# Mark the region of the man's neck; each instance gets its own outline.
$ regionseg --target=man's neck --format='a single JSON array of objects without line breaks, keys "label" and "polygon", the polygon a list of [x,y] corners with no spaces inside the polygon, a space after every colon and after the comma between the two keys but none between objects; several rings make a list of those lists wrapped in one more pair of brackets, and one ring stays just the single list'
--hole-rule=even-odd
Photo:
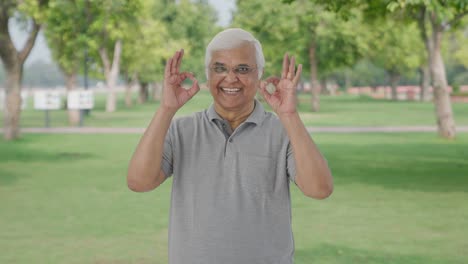
[{"label": "man's neck", "polygon": [[255,101],[251,101],[253,102],[246,107],[245,108],[233,111],[228,111],[219,107],[215,104],[215,110],[218,114],[221,117],[225,120],[228,121],[233,131],[248,118],[253,111],[255,107]]}]

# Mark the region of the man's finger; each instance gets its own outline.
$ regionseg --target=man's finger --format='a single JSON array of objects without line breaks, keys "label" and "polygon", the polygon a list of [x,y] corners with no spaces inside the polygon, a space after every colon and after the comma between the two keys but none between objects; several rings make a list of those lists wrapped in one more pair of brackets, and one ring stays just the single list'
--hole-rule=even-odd
[{"label": "man's finger", "polygon": [[170,59],[166,62],[165,71],[165,79],[169,78],[171,70],[172,64],[172,58],[168,58]]},{"label": "man's finger", "polygon": [[295,58],[296,57],[292,56],[289,64],[288,74],[287,78],[291,80],[294,78],[295,68]]},{"label": "man's finger", "polygon": [[289,58],[288,57],[288,53],[285,53],[283,60],[282,70],[281,79],[282,79],[286,78],[288,69],[288,62]]},{"label": "man's finger", "polygon": [[180,53],[180,51],[177,51],[172,58],[171,70],[171,74],[179,73],[177,71],[177,61],[179,57]]},{"label": "man's finger", "polygon": [[178,73],[180,69],[180,67],[184,53],[184,49],[181,49],[179,52],[179,54],[176,65],[176,73]]},{"label": "man's finger", "polygon": [[295,87],[298,83],[301,75],[302,69],[302,64],[299,64],[298,67],[296,74],[293,80],[293,82],[295,85]]},{"label": "man's finger", "polygon": [[279,82],[280,80],[281,79],[275,76],[272,76],[268,77],[266,80],[265,78],[265,82],[274,84],[276,86]]}]

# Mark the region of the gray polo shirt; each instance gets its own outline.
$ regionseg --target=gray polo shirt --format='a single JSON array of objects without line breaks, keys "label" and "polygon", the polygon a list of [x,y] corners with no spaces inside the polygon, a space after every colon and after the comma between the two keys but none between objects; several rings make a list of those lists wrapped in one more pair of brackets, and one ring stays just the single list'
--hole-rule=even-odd
[{"label": "gray polo shirt", "polygon": [[247,120],[232,132],[228,124],[215,112],[213,104],[209,109],[191,116],[175,119],[170,126],[165,142],[162,167],[166,175],[173,175],[169,231],[169,264],[251,264],[255,263],[276,264],[293,264],[294,245],[291,224],[291,211],[289,185],[289,180],[294,181],[295,169],[293,154],[286,132],[279,120],[274,114],[265,111],[261,104],[256,101],[254,110]]}]

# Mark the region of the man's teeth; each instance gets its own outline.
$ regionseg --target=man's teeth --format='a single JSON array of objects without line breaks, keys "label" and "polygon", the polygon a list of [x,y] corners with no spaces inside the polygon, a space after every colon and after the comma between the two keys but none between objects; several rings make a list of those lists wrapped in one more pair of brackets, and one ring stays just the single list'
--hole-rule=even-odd
[{"label": "man's teeth", "polygon": [[225,92],[230,93],[236,93],[240,91],[242,89],[238,88],[226,88],[222,87],[221,89]]}]

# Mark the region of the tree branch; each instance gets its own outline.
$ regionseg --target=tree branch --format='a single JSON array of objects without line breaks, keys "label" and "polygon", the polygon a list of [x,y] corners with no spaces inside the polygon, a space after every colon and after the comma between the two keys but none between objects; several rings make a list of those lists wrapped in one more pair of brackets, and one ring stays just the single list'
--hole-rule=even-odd
[{"label": "tree branch", "polygon": [[120,60],[122,49],[122,44],[121,40],[117,40],[117,42],[115,44],[113,60],[113,64],[112,65],[113,69],[119,66]]},{"label": "tree branch", "polygon": [[2,8],[0,11],[0,58],[3,62],[6,68],[10,68],[15,64],[15,60],[17,55],[17,51],[12,41],[8,28],[9,15],[8,13],[10,8],[14,7],[10,2],[4,2],[0,4]]},{"label": "tree branch", "polygon": [[468,14],[468,10],[466,10],[463,12],[458,14],[451,20],[447,22],[442,24],[442,27],[444,31],[446,30],[452,25],[460,20],[466,15]]},{"label": "tree branch", "polygon": [[24,46],[20,52],[19,52],[18,56],[21,64],[24,63],[24,62],[30,53],[33,47],[39,31],[41,27],[40,23],[39,25],[33,18],[33,28],[31,32],[30,32],[27,40]]},{"label": "tree branch", "polygon": [[104,70],[106,77],[106,79],[109,75],[111,66],[110,64],[109,57],[108,57],[106,49],[104,47],[100,47],[102,48],[99,48],[99,53],[102,60],[104,66]]}]

